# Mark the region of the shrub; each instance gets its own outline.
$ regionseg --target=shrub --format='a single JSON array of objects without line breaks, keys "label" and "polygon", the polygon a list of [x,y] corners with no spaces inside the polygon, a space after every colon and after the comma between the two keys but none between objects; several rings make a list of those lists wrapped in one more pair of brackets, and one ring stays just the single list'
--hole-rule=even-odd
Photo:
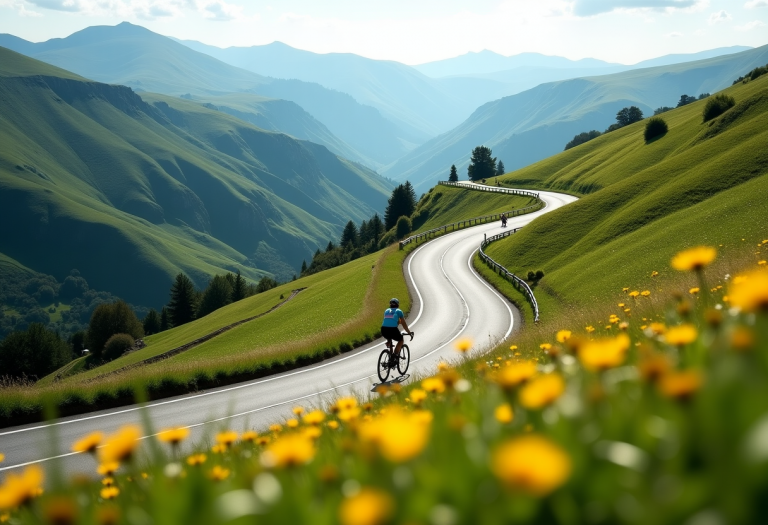
[{"label": "shrub", "polygon": [[134,345],[135,341],[131,335],[121,333],[110,336],[104,347],[103,356],[108,360],[112,360],[121,356]]},{"label": "shrub", "polygon": [[576,146],[580,145],[600,136],[601,134],[598,130],[593,130],[588,132],[583,132],[575,136],[571,141],[566,144],[565,149],[566,150],[570,149]]},{"label": "shrub", "polygon": [[405,216],[401,216],[398,220],[396,226],[396,235],[398,239],[402,239],[412,232],[412,223],[410,218]]},{"label": "shrub", "polygon": [[540,269],[535,272],[535,276],[536,280],[539,280],[543,278],[544,276],[545,275],[543,270]]},{"label": "shrub", "polygon": [[666,133],[668,130],[668,126],[666,122],[660,117],[652,117],[647,122],[645,130],[644,135],[646,142],[647,142]]},{"label": "shrub", "polygon": [[536,279],[536,273],[532,270],[527,272],[527,280],[532,282],[533,281]]},{"label": "shrub", "polygon": [[134,338],[140,338],[144,336],[143,326],[131,308],[124,301],[119,301],[112,304],[102,304],[97,307],[92,314],[89,326],[88,337],[91,352],[96,356],[100,355],[110,337],[116,334],[128,334]]},{"label": "shrub", "polygon": [[735,99],[731,96],[723,94],[718,94],[708,99],[703,112],[703,121],[706,122],[719,116],[736,104]]}]

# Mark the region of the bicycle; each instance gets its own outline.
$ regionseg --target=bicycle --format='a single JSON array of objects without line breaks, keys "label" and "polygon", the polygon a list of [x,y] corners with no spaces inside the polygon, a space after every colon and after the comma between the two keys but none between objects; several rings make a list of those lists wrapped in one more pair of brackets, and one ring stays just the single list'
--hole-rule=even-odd
[{"label": "bicycle", "polygon": [[[402,377],[407,372],[410,362],[410,351],[407,345],[403,343],[399,356],[394,355],[394,346],[389,338],[385,344],[385,348],[380,354],[378,361],[378,367],[377,371],[379,379],[383,382],[386,382],[393,367],[396,368]],[[411,332],[402,334],[410,336],[410,341],[412,341],[415,333]]]}]

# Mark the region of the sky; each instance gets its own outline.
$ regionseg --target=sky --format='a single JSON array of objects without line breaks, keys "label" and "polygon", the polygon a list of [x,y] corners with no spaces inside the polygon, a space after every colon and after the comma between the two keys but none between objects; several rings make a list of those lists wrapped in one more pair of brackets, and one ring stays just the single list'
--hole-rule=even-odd
[{"label": "sky", "polygon": [[376,59],[394,60],[413,65],[488,49],[507,56],[523,52],[536,52],[576,59],[589,57],[627,64],[671,53],[687,53],[734,45],[760,46],[768,43],[768,0],[269,0],[0,0],[0,33],[9,33],[34,42],[65,36],[91,25],[114,25],[127,20],[158,33],[182,39],[196,40],[220,47],[262,45],[277,41],[318,53],[349,52]]}]

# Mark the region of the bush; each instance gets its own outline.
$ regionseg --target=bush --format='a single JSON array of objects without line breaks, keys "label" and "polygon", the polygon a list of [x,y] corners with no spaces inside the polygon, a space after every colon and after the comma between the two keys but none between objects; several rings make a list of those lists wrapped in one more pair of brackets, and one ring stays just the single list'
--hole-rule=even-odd
[{"label": "bush", "polygon": [[544,276],[545,275],[543,270],[540,269],[536,271],[535,276],[536,280],[539,280],[543,278]]},{"label": "bush", "polygon": [[135,341],[131,335],[119,333],[111,336],[104,346],[103,355],[107,360],[112,360],[121,356],[134,345]]},{"label": "bush", "polygon": [[527,280],[531,282],[532,282],[536,279],[536,275],[534,271],[532,270],[527,272]]},{"label": "bush", "polygon": [[706,122],[721,115],[736,104],[735,98],[724,94],[719,94],[708,99],[703,112],[703,121]]},{"label": "bush", "polygon": [[410,218],[405,216],[401,216],[398,220],[396,226],[396,235],[398,239],[403,239],[411,233],[412,229],[412,223]]},{"label": "bush", "polygon": [[88,338],[91,352],[98,357],[113,334],[128,334],[134,338],[140,338],[144,336],[143,326],[129,306],[124,301],[119,301],[112,304],[101,304],[94,311],[91,317],[88,333]]},{"label": "bush", "polygon": [[600,136],[601,134],[598,130],[593,130],[588,132],[583,132],[575,136],[571,141],[566,144],[565,149],[566,150],[570,149],[576,146],[580,145]]},{"label": "bush", "polygon": [[668,126],[666,122],[660,117],[653,117],[649,119],[646,125],[644,135],[646,142],[647,142],[666,133],[668,130]]}]

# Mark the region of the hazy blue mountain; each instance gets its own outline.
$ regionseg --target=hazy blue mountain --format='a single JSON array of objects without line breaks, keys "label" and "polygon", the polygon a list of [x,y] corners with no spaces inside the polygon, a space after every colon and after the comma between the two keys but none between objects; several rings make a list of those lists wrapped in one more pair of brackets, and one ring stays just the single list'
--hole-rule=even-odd
[{"label": "hazy blue mountain", "polygon": [[706,59],[747,51],[754,48],[747,46],[731,46],[727,47],[717,48],[689,54],[671,54],[639,62],[633,65],[632,68],[640,68],[661,66]]},{"label": "hazy blue mountain", "polygon": [[413,66],[413,68],[433,78],[439,78],[453,76],[479,76],[523,67],[530,68],[577,69],[610,67],[617,65],[603,61],[589,58],[575,61],[562,57],[545,55],[538,53],[525,53],[509,56],[505,56],[489,50],[483,50],[479,52],[469,52],[460,56]]},{"label": "hazy blue mountain", "polygon": [[[232,93],[251,93],[295,102],[327,127],[329,131],[349,146],[346,150],[330,139],[322,143],[335,151],[356,160],[373,159],[377,165],[389,163],[403,154],[415,143],[423,142],[426,136],[402,131],[382,117],[376,109],[362,105],[349,96],[312,83],[268,78],[225,63],[206,54],[197,52],[171,39],[130,23],[122,23],[116,26],[96,26],[87,28],[62,39],[53,39],[40,43],[31,43],[10,35],[0,35],[0,45],[97,81],[128,86],[138,92],[147,91],[171,95],[216,96]],[[322,132],[314,130],[315,136],[324,136]],[[349,151],[349,147],[354,148],[356,153]]]},{"label": "hazy blue mountain", "polygon": [[189,274],[200,288],[205,285],[212,274],[240,269],[251,281],[269,273],[287,280],[297,271],[301,263],[331,239],[337,239],[348,219],[359,222],[384,209],[392,184],[365,167],[335,155],[323,146],[260,128],[218,110],[179,97],[147,93],[136,94],[128,87],[95,82],[0,47],[0,190],[0,245],[3,253],[29,268],[63,279],[75,267],[92,286],[140,304],[158,306],[166,302],[169,286],[179,270]]},{"label": "hazy blue mountain", "polygon": [[649,117],[657,106],[675,106],[681,94],[696,95],[705,92],[712,93],[730,85],[734,79],[755,67],[768,63],[768,45],[735,54],[680,64],[634,70],[609,75],[574,79],[544,84],[524,92],[488,103],[480,107],[460,126],[427,142],[384,170],[383,174],[399,180],[409,179],[419,190],[425,190],[439,180],[447,178],[450,166],[455,163],[462,179],[466,177],[466,169],[472,148],[479,145],[489,146],[510,172],[559,152],[578,133],[595,129],[602,131],[615,121],[616,112],[625,106],[636,105]]}]

